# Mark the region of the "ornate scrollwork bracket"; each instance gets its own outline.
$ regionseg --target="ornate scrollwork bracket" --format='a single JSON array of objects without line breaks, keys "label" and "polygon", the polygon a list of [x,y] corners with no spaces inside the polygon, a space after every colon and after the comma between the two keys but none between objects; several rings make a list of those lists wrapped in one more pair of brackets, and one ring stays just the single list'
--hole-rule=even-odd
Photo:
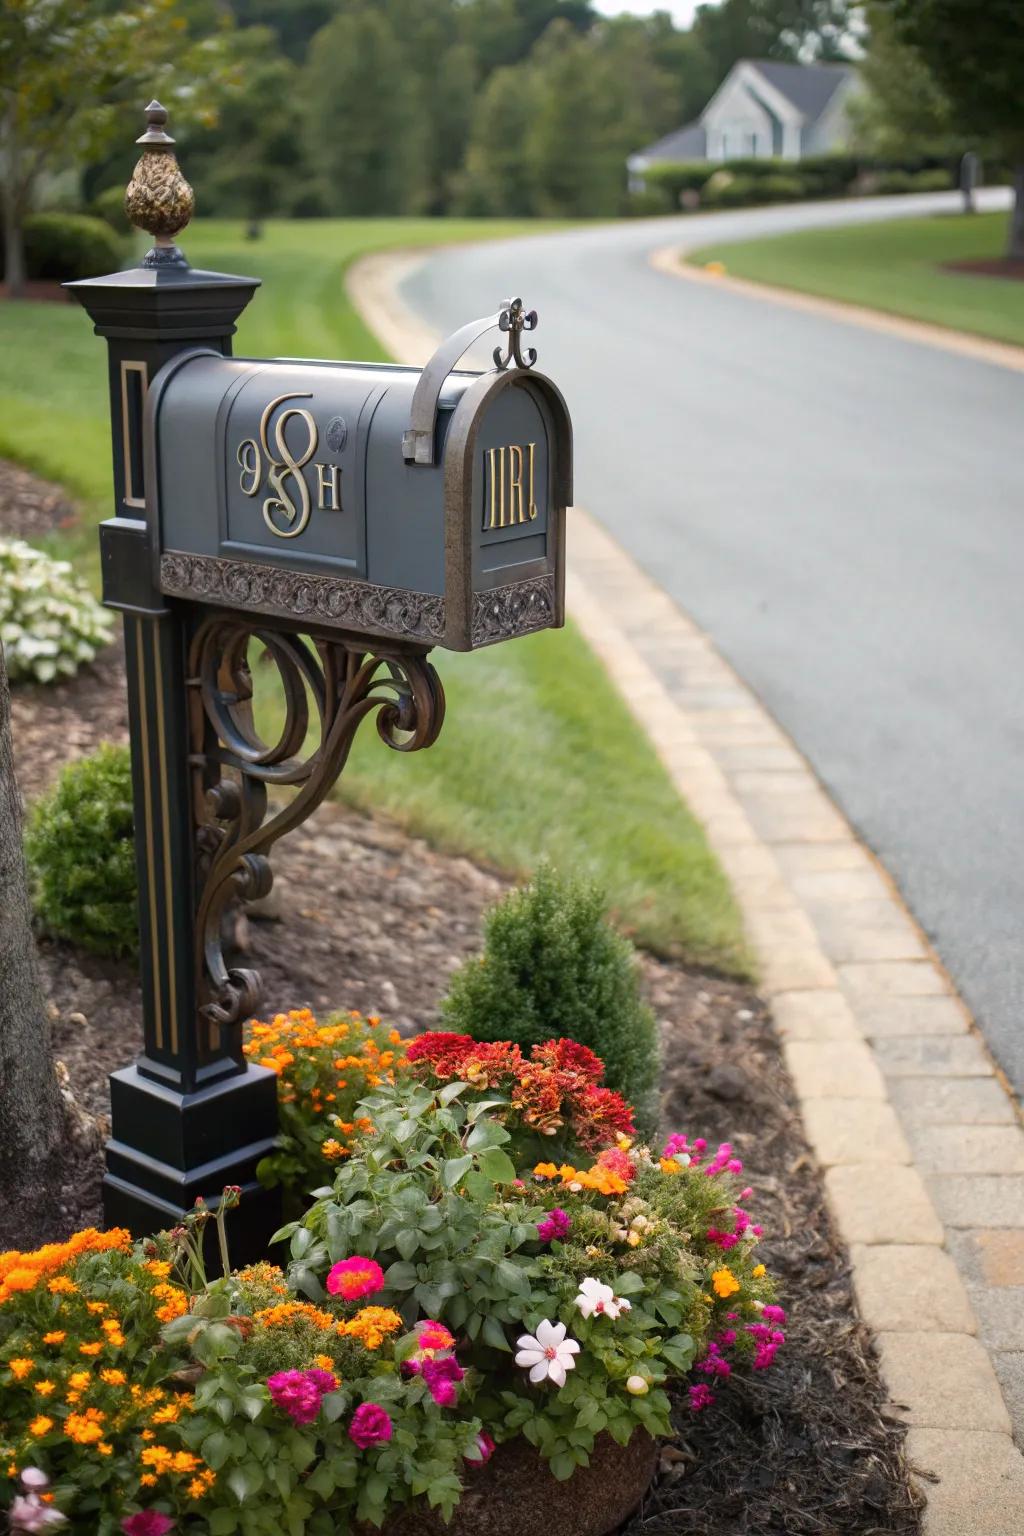
[{"label": "ornate scrollwork bracket", "polygon": [[525,312],[522,298],[514,297],[507,302],[498,317],[498,328],[508,336],[507,350],[504,354],[500,345],[494,349],[493,359],[496,369],[503,371],[513,362],[520,369],[532,368],[537,360],[537,350],[532,347],[527,348],[525,358],[522,351],[522,333],[535,331],[538,323],[538,315],[536,310]]},{"label": "ornate scrollwork bracket", "polygon": [[[229,967],[223,952],[223,917],[231,902],[265,897],[274,881],[268,855],[274,843],[302,823],[325,798],[343,769],[360,722],[375,712],[378,735],[392,749],[408,753],[433,744],[441,728],[445,704],[442,686],[424,648],[410,644],[308,637],[225,614],[202,619],[190,645],[188,685],[192,808],[196,833],[196,967],[202,1018],[221,1029],[241,1025],[257,1008],[262,987],[257,971]],[[249,647],[258,641],[276,670],[284,693],[285,717],[276,741],[265,742],[255,724]],[[268,817],[268,788],[296,792]]]}]

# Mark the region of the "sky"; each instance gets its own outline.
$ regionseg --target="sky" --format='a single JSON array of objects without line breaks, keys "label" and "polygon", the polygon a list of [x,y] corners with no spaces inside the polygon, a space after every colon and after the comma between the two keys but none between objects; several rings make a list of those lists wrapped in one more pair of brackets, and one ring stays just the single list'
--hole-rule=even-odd
[{"label": "sky", "polygon": [[615,15],[624,12],[629,12],[639,15],[648,15],[656,11],[665,11],[670,12],[678,26],[688,27],[692,20],[698,4],[701,0],[594,0],[595,8],[604,15]]}]

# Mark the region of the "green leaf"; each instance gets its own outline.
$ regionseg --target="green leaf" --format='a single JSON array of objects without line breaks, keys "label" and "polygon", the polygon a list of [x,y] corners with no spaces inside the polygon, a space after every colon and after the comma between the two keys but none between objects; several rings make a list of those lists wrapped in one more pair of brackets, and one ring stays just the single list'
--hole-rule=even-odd
[{"label": "green leaf", "polygon": [[417,1276],[415,1266],[411,1263],[402,1261],[394,1263],[387,1268],[384,1275],[386,1285],[389,1289],[401,1291],[410,1290],[416,1284]]},{"label": "green leaf", "polygon": [[230,1454],[230,1443],[227,1436],[220,1430],[213,1432],[204,1439],[201,1446],[201,1453],[203,1461],[215,1471],[219,1471],[224,1465]]},{"label": "green leaf", "polygon": [[420,1247],[420,1237],[417,1231],[407,1228],[398,1232],[395,1237],[394,1246],[404,1260],[410,1260]]},{"label": "green leaf", "polygon": [[233,1468],[227,1473],[226,1483],[241,1504],[255,1493],[263,1486],[264,1479],[262,1471],[257,1463],[248,1462]]},{"label": "green leaf", "polygon": [[467,1119],[472,1124],[476,1122],[482,1114],[494,1108],[504,1107],[508,1102],[503,1099],[487,1099],[470,1105],[467,1112]]},{"label": "green leaf", "polygon": [[462,1156],[446,1160],[442,1166],[442,1181],[445,1187],[449,1189],[454,1188],[473,1165],[473,1154],[467,1154]]},{"label": "green leaf", "polygon": [[234,1509],[219,1508],[211,1511],[207,1517],[210,1536],[229,1536],[238,1529],[238,1515]]},{"label": "green leaf", "polygon": [[493,1348],[507,1352],[511,1352],[511,1348],[501,1324],[495,1317],[488,1315],[483,1321],[482,1335],[484,1342]]},{"label": "green leaf", "polygon": [[498,1262],[495,1269],[495,1275],[498,1282],[505,1289],[517,1294],[521,1294],[529,1290],[529,1282],[524,1270],[510,1260],[505,1259]]},{"label": "green leaf", "polygon": [[456,1081],[447,1084],[439,1091],[438,1096],[439,1100],[444,1106],[448,1106],[464,1092],[469,1085],[461,1081]]},{"label": "green leaf", "polygon": [[510,1133],[496,1122],[489,1119],[479,1119],[467,1138],[465,1144],[468,1150],[476,1151],[489,1147],[501,1146],[511,1140]]},{"label": "green leaf", "polygon": [[515,1165],[507,1153],[496,1147],[490,1147],[478,1154],[478,1165],[481,1172],[493,1183],[511,1183],[517,1176]]},{"label": "green leaf", "polygon": [[576,1469],[577,1463],[574,1456],[568,1452],[563,1452],[551,1458],[549,1463],[550,1469],[555,1478],[560,1481],[566,1481],[573,1476]]},{"label": "green leaf", "polygon": [[627,1296],[643,1291],[647,1284],[637,1272],[626,1271],[615,1282],[615,1290],[618,1295]]}]

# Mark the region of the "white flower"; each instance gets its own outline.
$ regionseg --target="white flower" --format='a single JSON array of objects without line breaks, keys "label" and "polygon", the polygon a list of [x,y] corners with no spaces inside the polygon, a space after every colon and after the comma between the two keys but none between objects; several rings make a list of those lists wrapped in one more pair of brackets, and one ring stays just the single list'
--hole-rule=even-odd
[{"label": "white flower", "polygon": [[[594,1315],[606,1315],[613,1320],[618,1318],[620,1311],[624,1309],[623,1301],[616,1297],[611,1287],[593,1277],[587,1277],[581,1282],[575,1304],[585,1318]],[[629,1310],[629,1304],[625,1302],[625,1310]]]},{"label": "white flower", "polygon": [[532,1383],[539,1383],[548,1378],[560,1387],[565,1384],[567,1371],[575,1367],[575,1356],[580,1350],[580,1344],[572,1338],[566,1338],[566,1325],[543,1319],[537,1328],[536,1337],[526,1334],[517,1339],[518,1351],[514,1359],[517,1365],[529,1368],[529,1378]]},{"label": "white flower", "polygon": [[636,1374],[630,1376],[626,1382],[626,1390],[633,1395],[641,1396],[646,1394],[649,1390],[649,1384],[643,1376]]}]

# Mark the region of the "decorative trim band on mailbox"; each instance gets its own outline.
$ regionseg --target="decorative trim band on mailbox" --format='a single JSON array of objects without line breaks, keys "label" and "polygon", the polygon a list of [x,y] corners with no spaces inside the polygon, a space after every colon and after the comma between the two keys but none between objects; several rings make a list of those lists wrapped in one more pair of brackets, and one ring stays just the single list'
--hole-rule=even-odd
[{"label": "decorative trim band on mailbox", "polygon": [[556,607],[555,577],[552,573],[473,595],[472,641],[474,646],[492,643],[551,626],[555,623]]},{"label": "decorative trim band on mailbox", "polygon": [[293,572],[259,564],[170,551],[160,557],[160,583],[163,593],[199,601],[223,601],[230,606],[296,619],[321,620],[349,629],[435,642],[443,640],[445,622],[445,604],[442,596],[412,592],[359,581]]}]

